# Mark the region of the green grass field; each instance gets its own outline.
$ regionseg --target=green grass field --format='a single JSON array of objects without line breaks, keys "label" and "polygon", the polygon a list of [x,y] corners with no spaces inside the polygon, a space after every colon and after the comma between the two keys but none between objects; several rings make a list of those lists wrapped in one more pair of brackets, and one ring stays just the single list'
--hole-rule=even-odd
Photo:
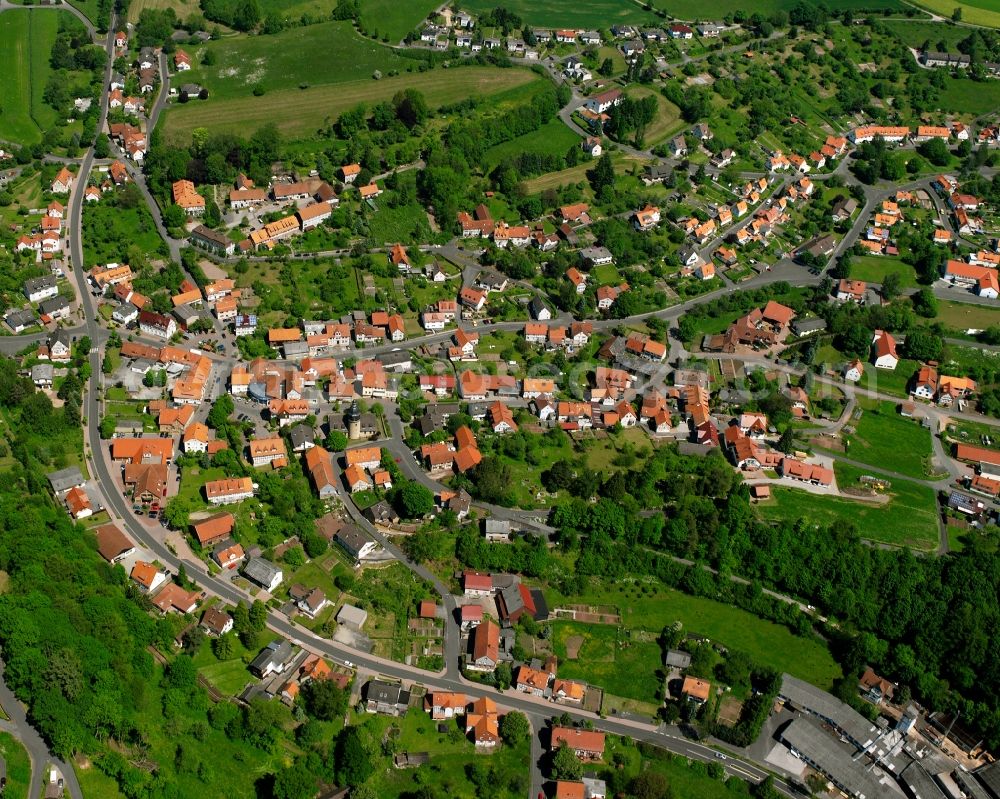
[{"label": "green grass field", "polygon": [[[641,9],[640,5],[626,0],[589,0],[585,3],[567,3],[563,0],[510,0],[503,4],[505,8],[521,16],[528,25],[569,28],[607,29],[616,24],[652,24],[658,17]],[[461,7],[476,15],[481,15],[490,11],[498,4],[492,0],[463,0]]]},{"label": "green grass field", "polygon": [[875,402],[861,398],[858,404],[865,410],[856,426],[856,432],[849,437],[850,446],[846,456],[854,460],[911,477],[925,478],[924,460],[931,452],[931,432],[912,419],[905,418],[897,412],[896,403],[891,401]]},{"label": "green grass field", "polygon": [[904,398],[908,397],[908,387],[911,379],[921,366],[918,362],[901,358],[895,370],[881,369],[874,367],[870,362],[866,361],[864,374],[858,384],[862,388]]},{"label": "green grass field", "polygon": [[5,795],[13,799],[25,799],[29,794],[31,771],[31,765],[27,752],[17,739],[3,731],[0,735],[0,755],[6,762],[6,771],[7,783]]},{"label": "green grass field", "polygon": [[[895,546],[908,546],[914,549],[928,551],[933,550],[938,541],[936,497],[932,489],[912,482],[893,479],[889,493],[892,498],[888,504],[878,504],[813,494],[802,490],[777,486],[772,488],[773,499],[759,504],[757,508],[762,518],[795,521],[802,519],[817,525],[827,526],[839,521],[849,521],[856,525],[862,538]],[[838,462],[835,467],[839,487],[844,488],[857,485],[859,476],[870,474],[878,476],[877,470],[863,470]]]},{"label": "green grass field", "polygon": [[947,77],[944,90],[940,94],[939,106],[942,111],[958,114],[968,117],[974,117],[1000,109],[1000,86],[997,81],[989,81],[977,82],[967,79]]},{"label": "green grass field", "polygon": [[932,49],[937,49],[937,42],[942,41],[946,42],[948,52],[957,52],[957,43],[968,37],[970,30],[965,27],[943,25],[929,20],[925,21],[919,21],[896,19],[883,21],[887,29],[897,35],[903,43],[909,47],[921,48],[925,41],[930,41]]},{"label": "green grass field", "polygon": [[895,274],[899,276],[901,288],[917,287],[916,275],[913,267],[894,257],[873,255],[852,257],[851,264],[851,278],[880,284],[888,274]]},{"label": "green grass field", "polygon": [[[551,589],[546,591],[549,607],[556,608],[567,602],[616,605],[626,628],[657,633],[666,626],[680,620],[687,632],[705,636],[724,645],[747,653],[754,661],[780,671],[786,671],[827,690],[842,673],[825,646],[816,641],[795,636],[786,627],[760,618],[733,606],[705,598],[688,595],[672,589],[659,587],[651,593],[638,595],[638,587],[628,584],[616,584],[593,588],[583,596],[561,597]],[[566,661],[560,660],[560,675],[565,675]],[[596,635],[594,645],[599,648],[601,636]],[[616,692],[606,686],[611,694]]]},{"label": "green grass field", "polygon": [[535,153],[547,155],[565,155],[571,147],[578,146],[581,138],[567,127],[559,118],[550,121],[537,130],[490,148],[485,155],[484,172],[489,172],[496,165],[516,155],[523,153]]},{"label": "green grass field", "polygon": [[21,144],[31,144],[40,140],[44,129],[48,128],[55,120],[55,111],[44,104],[42,94],[51,71],[48,62],[61,17],[69,15],[50,11],[15,10],[4,13],[0,18],[0,49],[4,54],[0,60],[0,139]]},{"label": "green grass field", "polygon": [[914,4],[949,19],[956,8],[962,8],[962,21],[965,22],[988,27],[1000,27],[1000,11],[995,0],[964,0],[964,2],[957,2],[953,0],[915,0]]},{"label": "green grass field", "polygon": [[[742,10],[749,14],[760,12],[766,15],[778,11],[787,11],[795,6],[798,0],[719,0],[709,8],[697,0],[654,0],[652,5],[677,18],[693,20],[709,18],[717,19],[729,13]],[[903,7],[899,0],[839,0],[835,9],[840,10],[845,8],[858,9],[881,9],[886,8],[895,9]]]},{"label": "green grass field", "polygon": [[422,92],[429,106],[435,108],[474,95],[489,96],[515,89],[529,91],[532,83],[540,81],[534,73],[521,69],[504,69],[477,66],[451,70],[436,70],[425,73],[401,75],[377,81],[369,79],[324,86],[270,92],[261,97],[238,97],[218,99],[172,107],[166,114],[164,122],[166,136],[173,141],[185,143],[195,128],[205,127],[214,132],[228,132],[246,134],[272,121],[287,138],[298,138],[313,135],[319,129],[333,123],[343,112],[363,103],[372,104],[389,99],[400,89],[412,88]]},{"label": "green grass field", "polygon": [[418,204],[414,203],[396,208],[383,204],[379,206],[379,210],[370,217],[369,228],[371,240],[380,245],[399,242],[405,244],[426,242],[431,235],[426,211]]},{"label": "green grass field", "polygon": [[[560,677],[585,680],[614,695],[654,703],[661,692],[661,679],[656,676],[662,669],[662,657],[659,645],[654,640],[638,641],[619,639],[617,626],[585,624],[569,621],[552,622],[554,651],[559,659]],[[582,637],[584,641],[575,660],[567,657],[567,640]]]},{"label": "green grass field", "polygon": [[416,62],[399,56],[389,48],[359,36],[347,22],[329,22],[309,26],[292,28],[275,35],[226,38],[197,47],[192,55],[196,64],[200,64],[204,53],[211,52],[216,62],[210,66],[199,66],[184,76],[209,88],[213,100],[251,96],[255,87],[260,86],[267,92],[298,89],[303,85],[313,86],[342,83],[371,78],[376,69],[384,73],[415,67]]},{"label": "green grass field", "polygon": [[360,22],[363,29],[375,35],[388,37],[391,42],[398,42],[411,31],[419,27],[420,23],[441,4],[434,0],[409,0],[409,2],[398,2],[398,0],[362,0]]},{"label": "green grass field", "polygon": [[936,319],[947,327],[963,331],[969,329],[984,329],[994,325],[1000,324],[1000,309],[987,306],[938,300],[938,313]]},{"label": "green grass field", "polygon": [[672,103],[660,94],[645,86],[630,86],[627,91],[630,96],[637,98],[652,96],[656,98],[658,107],[656,116],[645,132],[645,146],[654,146],[683,128],[684,124],[680,117],[680,111],[677,106]]}]

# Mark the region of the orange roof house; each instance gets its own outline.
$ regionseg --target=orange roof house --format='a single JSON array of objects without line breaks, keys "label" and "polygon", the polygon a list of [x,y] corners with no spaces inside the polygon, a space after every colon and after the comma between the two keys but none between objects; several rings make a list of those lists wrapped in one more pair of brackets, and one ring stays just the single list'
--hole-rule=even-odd
[{"label": "orange roof house", "polygon": [[224,512],[192,524],[192,528],[199,542],[204,545],[213,541],[224,538],[231,534],[234,526],[234,517],[230,512]]},{"label": "orange roof house", "polygon": [[599,759],[603,756],[605,745],[605,736],[604,732],[556,726],[551,729],[551,748],[555,750],[566,744],[579,758]]},{"label": "orange roof house", "polygon": [[710,696],[711,686],[709,682],[693,676],[686,676],[683,682],[681,693],[683,698],[689,699],[701,703],[707,702]]}]

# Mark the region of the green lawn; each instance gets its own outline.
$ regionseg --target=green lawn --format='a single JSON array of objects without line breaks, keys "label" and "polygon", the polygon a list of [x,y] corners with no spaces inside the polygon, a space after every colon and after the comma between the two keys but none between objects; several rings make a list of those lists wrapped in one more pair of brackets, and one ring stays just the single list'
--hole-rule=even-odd
[{"label": "green lawn", "polygon": [[902,416],[898,413],[897,404],[891,401],[876,402],[861,398],[859,404],[864,410],[853,435],[845,436],[849,443],[849,448],[845,455],[849,458],[910,477],[925,478],[927,474],[924,465],[931,452],[931,432],[914,420]]},{"label": "green lawn", "polygon": [[[614,584],[592,588],[584,596],[562,597],[551,587],[546,592],[549,607],[554,608],[567,603],[602,604],[618,606],[624,627],[658,634],[667,625],[680,621],[687,632],[705,636],[725,646],[745,652],[756,662],[780,671],[786,671],[826,689],[841,675],[840,669],[826,648],[816,641],[795,636],[784,626],[762,619],[731,605],[705,598],[688,595],[669,588],[645,586],[642,591],[632,584]],[[560,660],[560,675],[565,675],[566,661]],[[642,692],[642,699],[649,696],[650,690],[647,685]],[[579,625],[586,628],[598,625]]]},{"label": "green lawn", "polygon": [[851,265],[851,278],[858,280],[880,284],[888,274],[895,274],[899,276],[901,288],[917,287],[916,275],[913,267],[894,257],[873,255],[875,256],[857,256],[852,258]]},{"label": "green lawn", "polygon": [[484,172],[489,172],[494,166],[522,153],[532,153],[561,156],[565,155],[569,149],[579,145],[580,137],[567,127],[559,118],[550,121],[537,130],[491,148],[485,153]]},{"label": "green lawn", "polygon": [[213,655],[210,642],[205,642],[193,658],[197,671],[225,695],[237,696],[247,684],[255,679],[248,669],[248,665],[261,649],[277,636],[266,630],[260,637],[258,648],[252,651],[246,650],[237,638],[233,636],[233,658],[220,661]]},{"label": "green lawn", "polygon": [[361,0],[361,27],[373,36],[386,37],[393,43],[400,41],[408,33],[420,27],[420,23],[441,4],[435,0],[410,0],[406,2],[398,2],[398,0]]},{"label": "green lawn", "polygon": [[[585,3],[570,4],[560,0],[512,0],[504,3],[504,7],[520,16],[528,25],[561,28],[573,27],[592,29],[607,29],[616,24],[654,24],[655,16],[642,10],[640,5],[624,0],[589,0]],[[497,4],[493,0],[465,0],[459,5],[471,13],[481,15],[491,11]]]},{"label": "green lawn", "polygon": [[51,72],[49,57],[57,34],[60,19],[69,14],[50,11],[13,10],[0,15],[0,49],[4,54],[0,60],[0,139],[17,143],[30,144],[40,141],[43,131],[51,126],[56,116],[55,111],[43,103],[42,94]]},{"label": "green lawn", "polygon": [[6,762],[6,769],[7,783],[5,795],[11,799],[26,799],[29,793],[31,772],[31,764],[27,752],[18,740],[8,733],[0,731],[0,755]]},{"label": "green lawn", "polygon": [[[856,525],[862,538],[882,543],[927,551],[935,549],[938,542],[936,495],[932,489],[907,481],[891,479],[892,486],[888,493],[892,498],[888,504],[878,504],[813,494],[799,489],[776,486],[772,488],[773,498],[756,506],[764,519],[797,520],[801,519],[823,526],[846,520]],[[863,475],[879,475],[876,470],[863,470],[838,462],[835,466],[838,485],[842,488],[858,485],[858,478]]]},{"label": "green lawn", "polygon": [[271,91],[261,97],[245,96],[224,97],[170,108],[164,122],[166,135],[173,141],[186,142],[194,128],[205,127],[215,132],[247,133],[273,121],[283,134],[291,138],[308,136],[331,124],[344,112],[362,103],[370,105],[390,98],[402,89],[412,88],[421,92],[432,109],[475,95],[492,96],[514,89],[528,91],[531,85],[542,83],[530,70],[471,66],[449,70],[439,69],[417,74],[404,74],[376,81],[370,78],[341,83]]},{"label": "green lawn", "polygon": [[950,301],[938,300],[938,311],[936,319],[949,328],[961,331],[969,329],[985,329],[991,326],[1000,324],[1000,309],[990,306],[970,304]]}]

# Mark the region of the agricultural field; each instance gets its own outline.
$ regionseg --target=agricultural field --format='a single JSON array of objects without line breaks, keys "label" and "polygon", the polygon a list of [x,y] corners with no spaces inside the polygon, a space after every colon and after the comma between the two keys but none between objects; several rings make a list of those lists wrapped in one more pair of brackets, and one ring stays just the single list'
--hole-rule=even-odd
[{"label": "agricultural field", "polygon": [[[936,497],[933,489],[907,481],[888,478],[892,485],[887,494],[892,498],[885,504],[818,495],[797,489],[778,486],[772,487],[772,499],[756,505],[760,516],[766,519],[795,521],[802,519],[820,526],[828,526],[838,522],[849,522],[855,525],[863,538],[893,546],[907,546],[917,550],[929,551],[934,549],[938,542]],[[837,461],[835,465],[838,486],[842,489],[858,485],[858,479],[863,475],[880,476],[876,470],[863,470]]]},{"label": "agricultural field", "polygon": [[393,0],[362,0],[360,22],[361,28],[375,38],[383,38],[393,43],[400,41],[410,32],[418,28],[425,18],[441,5],[437,0],[413,0],[403,3]]},{"label": "agricultural field", "polygon": [[270,92],[261,97],[243,96],[175,106],[167,112],[164,121],[165,134],[171,141],[186,143],[195,128],[205,127],[214,132],[247,133],[273,121],[287,138],[309,137],[333,122],[344,112],[362,103],[372,104],[389,99],[400,90],[411,88],[421,92],[432,109],[475,95],[488,96],[515,89],[526,89],[538,77],[530,71],[477,66],[448,71],[436,70],[425,73],[401,75],[377,81],[359,80],[333,85]]},{"label": "agricultural field", "polygon": [[[521,16],[525,23],[533,26],[566,27],[593,29],[606,29],[615,24],[630,24],[634,25],[653,24],[658,19],[655,15],[645,11],[639,5],[626,0],[589,0],[585,3],[568,4],[559,0],[511,0],[503,5],[506,9]],[[471,13],[480,15],[490,12],[497,4],[492,0],[464,0],[459,6]]]},{"label": "agricultural field", "polygon": [[4,52],[0,65],[0,140],[29,144],[40,141],[43,133],[55,120],[55,111],[43,103],[42,95],[50,74],[49,56],[57,34],[60,19],[68,14],[53,11],[13,10],[0,15],[0,49]]},{"label": "agricultural field", "polygon": [[569,149],[579,144],[581,138],[567,127],[560,119],[556,118],[548,122],[537,130],[493,147],[487,151],[484,166],[484,172],[488,172],[505,160],[522,153],[533,153],[560,156],[565,155]]},{"label": "agricultural field", "polygon": [[[621,614],[623,628],[630,631],[645,631],[657,634],[666,626],[680,620],[687,633],[705,636],[727,647],[745,652],[756,662],[780,671],[786,671],[825,689],[841,676],[840,669],[827,649],[817,641],[797,637],[784,626],[762,619],[731,605],[705,598],[693,596],[661,586],[642,586],[631,583],[597,584],[583,596],[562,597],[553,588],[546,591],[549,607],[554,608],[563,607],[567,603],[616,606]],[[607,638],[607,633],[593,633],[592,638],[598,648]],[[560,660],[560,676],[565,675],[566,661]],[[609,693],[617,693],[610,686],[604,685]],[[600,625],[577,625],[585,627],[596,627]],[[614,626],[601,628],[614,631]],[[593,682],[603,685],[596,677]]]},{"label": "agricultural field", "polygon": [[875,256],[856,256],[851,258],[851,279],[880,284],[888,274],[895,274],[899,276],[899,284],[901,288],[908,288],[917,287],[916,274],[912,266],[895,257],[873,255]]},{"label": "agricultural field", "polygon": [[958,2],[951,0],[915,0],[915,5],[922,7],[933,13],[949,19],[956,8],[962,9],[962,22],[989,27],[1000,27],[1000,10],[994,0],[965,0]]},{"label": "agricultural field", "polygon": [[[150,9],[158,10],[170,8],[174,10],[179,19],[187,19],[191,14],[200,13],[199,3],[195,0],[133,0],[129,3],[127,18],[129,23],[136,24],[143,10]],[[73,5],[78,5],[84,10],[81,3],[75,1]]]}]

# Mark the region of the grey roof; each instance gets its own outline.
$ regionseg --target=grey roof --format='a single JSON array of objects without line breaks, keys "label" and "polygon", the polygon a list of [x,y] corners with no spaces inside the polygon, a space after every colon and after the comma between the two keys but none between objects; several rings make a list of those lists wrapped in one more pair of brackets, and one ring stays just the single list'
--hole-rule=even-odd
[{"label": "grey roof", "polygon": [[372,541],[369,535],[354,524],[345,523],[341,529],[335,535],[335,540],[346,550],[350,553],[355,556],[361,551],[364,546]]},{"label": "grey roof", "polygon": [[188,304],[180,305],[173,309],[172,314],[183,324],[188,325],[205,315],[202,310]]},{"label": "grey roof", "polygon": [[810,318],[812,319],[793,320],[791,327],[793,331],[797,334],[804,332],[813,332],[825,330],[827,325],[826,321],[821,318]]},{"label": "grey roof", "polygon": [[25,289],[26,293],[30,294],[42,289],[51,288],[56,286],[56,278],[51,275],[46,275],[40,277],[32,278],[25,281]]},{"label": "grey roof", "polygon": [[534,297],[529,304],[531,315],[537,318],[543,311],[547,310],[547,307],[543,301],[538,297]]},{"label": "grey roof", "polygon": [[866,771],[863,763],[854,761],[848,750],[841,745],[835,737],[827,734],[815,724],[805,719],[797,718],[791,722],[782,734],[783,740],[806,760],[826,774],[835,783],[853,796],[866,799],[894,796],[892,791],[879,785]]},{"label": "grey roof", "polygon": [[389,503],[384,500],[381,500],[363,511],[363,515],[371,521],[376,522],[389,521],[398,519],[398,516]]},{"label": "grey roof", "polygon": [[84,484],[85,480],[79,467],[73,466],[50,473],[46,475],[53,490],[58,493],[68,490],[73,487]]},{"label": "grey roof", "polygon": [[307,342],[303,341],[299,341],[295,342],[288,342],[283,345],[284,356],[289,359],[294,358],[307,357],[309,354],[309,347]]},{"label": "grey roof", "polygon": [[604,259],[612,257],[612,253],[607,248],[598,246],[599,247],[590,247],[584,248],[581,252],[582,257],[587,260],[595,260]]},{"label": "grey roof", "polygon": [[514,616],[518,613],[526,610],[523,598],[518,584],[512,584],[500,592],[499,596],[508,617]]},{"label": "grey roof", "polygon": [[782,683],[779,693],[789,702],[829,722],[839,729],[860,748],[865,748],[879,736],[875,726],[856,711],[830,694],[804,681],[786,673],[782,677]]},{"label": "grey roof", "polygon": [[262,586],[270,586],[276,576],[279,575],[281,570],[274,564],[260,557],[253,557],[245,564],[242,574]]},{"label": "grey roof", "polygon": [[34,312],[29,309],[11,309],[4,317],[6,323],[12,328],[29,326],[35,323],[36,319]]},{"label": "grey roof", "polygon": [[267,645],[254,659],[249,666],[252,671],[263,671],[265,667],[269,664],[279,665],[285,662],[290,656],[292,652],[292,646],[287,640],[281,639],[277,639]]},{"label": "grey roof", "polygon": [[305,424],[299,424],[292,428],[289,435],[294,449],[308,443],[314,443],[315,437],[315,433],[312,428]]},{"label": "grey roof", "polygon": [[915,799],[944,799],[945,794],[937,785],[931,776],[927,773],[919,762],[913,761],[899,776],[909,789]]},{"label": "grey roof", "polygon": [[665,664],[671,667],[683,669],[689,667],[691,663],[691,657],[689,653],[678,650],[668,650],[665,660]]},{"label": "grey roof", "polygon": [[50,350],[58,343],[64,346],[68,349],[71,349],[72,341],[70,334],[67,331],[59,329],[52,333],[48,342],[48,346]]},{"label": "grey roof", "polygon": [[985,789],[979,784],[973,775],[958,768],[951,774],[954,780],[970,799],[990,799],[989,795]]},{"label": "grey roof", "polygon": [[39,310],[41,314],[50,315],[53,313],[69,307],[69,301],[62,295],[50,298],[43,301],[39,304]]},{"label": "grey roof", "polygon": [[364,624],[367,619],[367,612],[360,608],[345,603],[338,612],[336,617],[338,622],[348,624],[360,629]]},{"label": "grey roof", "polygon": [[408,704],[410,696],[408,691],[404,690],[402,685],[387,682],[379,680],[370,680],[366,686],[366,697],[367,701],[374,701],[379,703],[392,704]]},{"label": "grey roof", "polygon": [[31,378],[33,381],[44,380],[52,381],[54,376],[54,366],[50,363],[40,363],[35,365],[31,369]]},{"label": "grey roof", "polygon": [[483,520],[483,525],[484,533],[488,534],[496,534],[509,535],[511,531],[511,526],[509,520],[488,518]]},{"label": "grey roof", "polygon": [[412,364],[412,356],[410,352],[404,349],[400,349],[399,351],[387,353],[379,356],[379,360],[385,368],[401,367]]},{"label": "grey roof", "polygon": [[996,797],[1000,797],[1000,761],[981,768],[975,772],[975,776],[987,790],[990,795]]}]

